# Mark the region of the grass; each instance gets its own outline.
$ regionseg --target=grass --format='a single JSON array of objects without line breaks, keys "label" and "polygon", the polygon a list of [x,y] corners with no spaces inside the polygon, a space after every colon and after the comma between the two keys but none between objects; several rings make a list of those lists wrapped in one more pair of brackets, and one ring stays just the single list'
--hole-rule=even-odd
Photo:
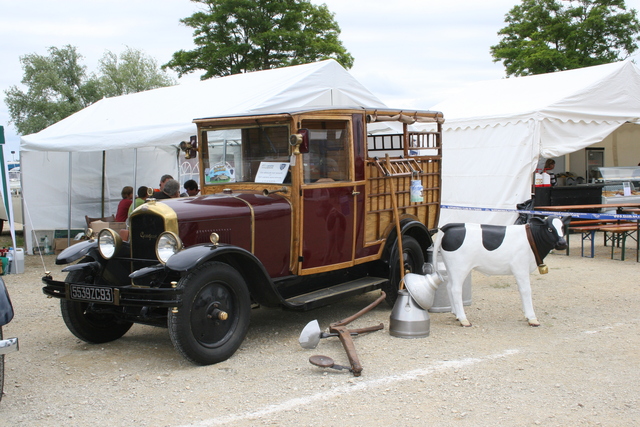
[{"label": "grass", "polygon": [[[0,248],[4,247],[8,248],[13,246],[13,244],[9,230],[4,230],[0,235]],[[24,240],[24,236],[22,231],[16,231],[16,246],[19,248],[25,248]]]}]

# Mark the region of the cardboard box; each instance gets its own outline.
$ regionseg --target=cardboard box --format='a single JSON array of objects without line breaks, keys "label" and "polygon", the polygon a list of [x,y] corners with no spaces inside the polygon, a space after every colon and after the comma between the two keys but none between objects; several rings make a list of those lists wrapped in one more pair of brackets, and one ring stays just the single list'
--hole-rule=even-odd
[{"label": "cardboard box", "polygon": [[117,232],[120,230],[126,229],[126,222],[112,222],[98,221],[94,221],[90,223],[90,227],[96,235],[98,233],[103,229],[110,228]]},{"label": "cardboard box", "polygon": [[[54,240],[54,251],[55,255],[59,255],[61,251],[69,246],[67,238],[57,238],[55,239]],[[73,245],[82,241],[83,240],[77,240],[71,239],[70,241],[70,245]]]}]

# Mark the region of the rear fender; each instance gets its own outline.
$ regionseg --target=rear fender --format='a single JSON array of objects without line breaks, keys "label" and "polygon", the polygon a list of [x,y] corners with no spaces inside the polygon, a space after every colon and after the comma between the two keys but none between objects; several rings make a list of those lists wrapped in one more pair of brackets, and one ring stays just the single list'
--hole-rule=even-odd
[{"label": "rear fender", "polygon": [[[425,260],[427,260],[427,249],[433,245],[431,234],[424,224],[415,220],[405,220],[401,222],[401,231],[403,236],[410,236],[416,239],[421,246]],[[382,260],[386,265],[391,260],[395,260],[399,259],[398,254],[398,247],[396,230],[394,227],[387,239]]]},{"label": "rear fender", "polygon": [[5,284],[2,278],[0,278],[0,327],[5,325],[9,323],[12,319],[14,315],[12,304]]},{"label": "rear fender", "polygon": [[266,306],[276,306],[281,304],[282,300],[266,270],[262,264],[251,252],[236,246],[224,244],[202,244],[188,247],[172,256],[168,259],[165,267],[169,270],[184,274],[192,269],[209,261],[215,260],[228,264],[237,270],[244,278],[254,301]]}]

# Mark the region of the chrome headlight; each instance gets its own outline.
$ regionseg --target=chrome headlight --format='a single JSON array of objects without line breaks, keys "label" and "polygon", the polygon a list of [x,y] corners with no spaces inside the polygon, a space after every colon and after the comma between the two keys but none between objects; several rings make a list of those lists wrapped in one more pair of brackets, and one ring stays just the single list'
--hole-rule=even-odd
[{"label": "chrome headlight", "polygon": [[113,230],[108,228],[100,231],[98,235],[98,246],[101,256],[106,259],[111,259],[118,251],[122,243],[122,240],[119,234]]},{"label": "chrome headlight", "polygon": [[173,255],[178,252],[183,248],[183,244],[180,238],[173,232],[166,231],[161,233],[157,240],[156,245],[156,255],[160,262],[166,263],[169,258]]}]

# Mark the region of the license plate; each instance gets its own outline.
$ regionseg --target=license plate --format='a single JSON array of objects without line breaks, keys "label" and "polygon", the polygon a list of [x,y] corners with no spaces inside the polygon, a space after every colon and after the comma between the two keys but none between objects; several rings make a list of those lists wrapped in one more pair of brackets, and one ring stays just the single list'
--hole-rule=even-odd
[{"label": "license plate", "polygon": [[74,300],[78,300],[94,302],[98,302],[113,303],[113,292],[111,288],[89,286],[75,285],[69,285],[70,294],[70,298]]}]

